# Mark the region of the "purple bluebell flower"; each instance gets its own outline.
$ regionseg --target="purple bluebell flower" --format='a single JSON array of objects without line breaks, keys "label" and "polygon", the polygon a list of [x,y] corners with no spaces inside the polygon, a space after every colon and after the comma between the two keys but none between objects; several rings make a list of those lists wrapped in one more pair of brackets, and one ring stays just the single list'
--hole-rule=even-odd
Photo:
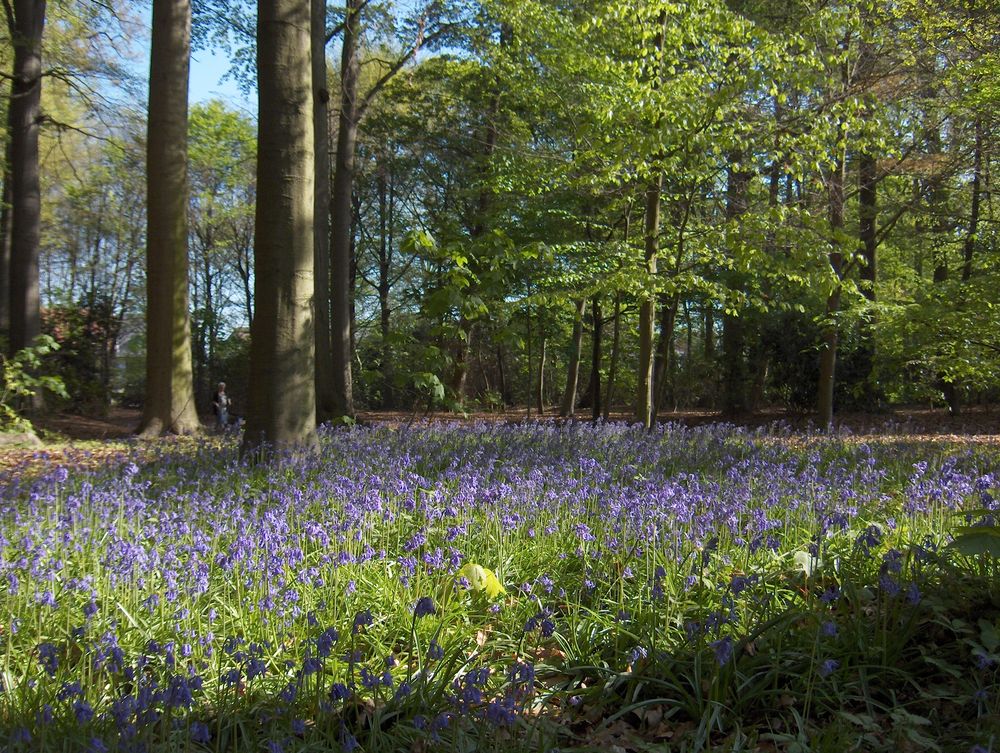
[{"label": "purple bluebell flower", "polygon": [[820,665],[818,672],[821,677],[827,677],[839,668],[840,662],[835,659],[825,659]]},{"label": "purple bluebell flower", "polygon": [[727,664],[733,656],[734,650],[734,644],[731,636],[726,636],[709,644],[713,650],[716,662],[721,666]]}]

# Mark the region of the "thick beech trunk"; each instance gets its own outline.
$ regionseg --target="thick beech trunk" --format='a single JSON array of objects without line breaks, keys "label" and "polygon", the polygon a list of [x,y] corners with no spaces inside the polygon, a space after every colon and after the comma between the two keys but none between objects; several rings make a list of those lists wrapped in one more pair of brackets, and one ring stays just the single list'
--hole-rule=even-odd
[{"label": "thick beech trunk", "polygon": [[42,43],[46,9],[46,0],[14,0],[12,19],[10,6],[5,4],[14,56],[11,95],[9,104],[11,208],[11,247],[9,272],[10,338],[9,345],[12,353],[30,345],[40,333],[39,258],[41,207],[39,172],[39,136],[41,119]]},{"label": "thick beech trunk", "polygon": [[255,315],[251,340],[250,371],[250,408],[244,440],[244,452],[261,452],[266,445],[275,448],[310,447],[316,444],[314,285],[314,119],[310,32],[311,0],[260,0],[258,14],[258,67],[259,111],[255,269]]},{"label": "thick beech trunk", "polygon": [[586,300],[582,298],[574,301],[574,320],[567,371],[567,378],[565,388],[560,405],[559,413],[560,417],[572,417],[575,412],[583,336],[583,317]]},{"label": "thick beech trunk", "polygon": [[314,155],[315,160],[314,195],[314,298],[315,320],[315,370],[317,423],[323,423],[334,418],[333,384],[333,361],[330,322],[330,188],[329,107],[329,93],[327,81],[326,40],[326,0],[311,0],[311,45],[312,67]]},{"label": "thick beech trunk", "polygon": [[188,288],[188,189],[187,166],[188,94],[191,17],[190,0],[156,0],[153,4],[147,152],[147,316],[146,397],[139,432],[142,436],[156,436],[168,432],[184,434],[197,432],[200,428],[194,397]]}]

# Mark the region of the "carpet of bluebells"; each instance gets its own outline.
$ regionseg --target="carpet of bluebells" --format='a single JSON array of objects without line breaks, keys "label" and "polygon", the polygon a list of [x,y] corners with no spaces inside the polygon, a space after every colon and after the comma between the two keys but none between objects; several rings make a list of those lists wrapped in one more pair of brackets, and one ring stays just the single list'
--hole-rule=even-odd
[{"label": "carpet of bluebells", "polygon": [[235,439],[139,445],[100,468],[58,467],[37,475],[10,473],[0,489],[0,749],[7,751],[324,751],[535,750],[1000,751],[1000,582],[993,557],[948,545],[963,525],[990,528],[1000,479],[1000,451],[984,445],[922,443],[898,436],[872,441],[720,426],[691,429],[668,425],[649,433],[622,424],[570,424],[385,426],[325,431],[317,454],[281,457],[255,466],[240,460]]}]

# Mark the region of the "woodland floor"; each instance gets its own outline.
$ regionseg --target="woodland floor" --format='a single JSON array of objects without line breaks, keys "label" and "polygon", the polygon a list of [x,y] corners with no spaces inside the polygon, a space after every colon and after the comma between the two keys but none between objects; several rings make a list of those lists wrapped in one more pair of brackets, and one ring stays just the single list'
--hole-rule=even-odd
[{"label": "woodland floor", "polygon": [[[951,416],[945,408],[903,406],[880,413],[843,413],[836,416],[837,425],[857,435],[907,435],[911,437],[944,438],[951,436],[967,438],[1000,439],[1000,405],[968,406],[959,416]],[[55,444],[76,440],[107,440],[126,439],[133,433],[140,420],[140,410],[113,407],[103,416],[90,416],[64,412],[37,419],[34,424],[43,432],[43,439]],[[781,421],[798,430],[816,429],[815,415],[774,408],[736,419],[723,418],[717,411],[687,410],[660,413],[660,420],[694,426],[724,421],[750,427],[758,427]],[[524,407],[498,412],[475,412],[462,416],[449,412],[415,413],[408,411],[362,411],[357,415],[360,422],[400,424],[422,420],[464,422],[478,420],[520,422],[529,418]],[[611,420],[628,420],[632,415],[624,410],[611,413]],[[579,410],[576,420],[589,420],[589,410]],[[545,419],[558,420],[556,413],[552,411],[545,414]],[[202,418],[207,429],[211,423],[211,416]],[[537,413],[533,411],[530,418],[537,419]]]},{"label": "woodland floor", "polygon": [[[37,419],[34,423],[46,445],[42,448],[0,448],[0,471],[34,472],[69,461],[79,464],[100,464],[126,451],[121,442],[129,440],[139,423],[141,411],[113,406],[104,416],[83,415],[64,411]],[[908,442],[1000,444],[1000,405],[968,406],[960,416],[951,416],[945,408],[905,406],[881,413],[842,413],[836,417],[837,425],[863,441],[903,439]],[[799,431],[816,430],[814,414],[775,409],[769,409],[735,420],[722,418],[718,411],[690,410],[661,413],[660,420],[694,426],[724,421],[755,428],[780,421]],[[525,408],[496,412],[475,412],[462,416],[450,412],[360,411],[357,418],[363,423],[384,423],[400,425],[425,420],[460,423],[481,420],[515,423],[529,419]],[[611,413],[611,420],[628,420],[632,415],[624,410]],[[589,420],[589,410],[580,410],[576,420]],[[203,416],[203,425],[210,431],[212,416]],[[554,410],[545,414],[546,420],[559,420]],[[537,420],[537,413],[533,411],[530,419]]]}]

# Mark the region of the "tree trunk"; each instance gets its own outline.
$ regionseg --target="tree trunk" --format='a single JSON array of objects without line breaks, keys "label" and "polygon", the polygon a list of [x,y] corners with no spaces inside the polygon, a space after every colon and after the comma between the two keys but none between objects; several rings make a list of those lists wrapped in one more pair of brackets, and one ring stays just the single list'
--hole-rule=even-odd
[{"label": "tree trunk", "polygon": [[526,307],[526,336],[527,382],[526,417],[530,420],[532,412],[532,364],[533,358],[531,316],[530,309]]},{"label": "tree trunk", "polygon": [[449,386],[455,398],[460,404],[464,403],[469,369],[469,358],[475,330],[475,323],[463,315],[459,317],[458,330],[458,341],[453,352],[454,368],[449,382]]},{"label": "tree trunk", "polygon": [[542,334],[538,368],[537,383],[536,404],[539,418],[544,415],[544,377],[547,349],[547,338]]},{"label": "tree trunk", "polygon": [[355,174],[359,111],[359,93],[361,10],[365,0],[347,0],[341,52],[341,85],[336,158],[331,203],[332,328],[332,361],[333,367],[332,418],[354,417],[353,382],[352,374],[351,293],[352,223],[353,213],[352,196]]},{"label": "tree trunk", "polygon": [[[875,285],[876,281],[877,225],[877,164],[874,156],[867,148],[859,156],[858,162],[859,196],[859,236],[862,266],[859,270],[860,288],[863,295],[872,305],[876,301]],[[874,313],[870,314],[860,322],[859,343],[856,357],[858,364],[858,377],[861,382],[861,404],[866,411],[878,408],[879,396],[874,380],[875,347],[874,336],[875,330]]]},{"label": "tree trunk", "polygon": [[818,391],[818,409],[820,426],[824,429],[832,429],[833,421],[835,373],[838,343],[838,330],[836,321],[841,295],[841,287],[843,261],[840,236],[844,227],[844,198],[845,162],[841,153],[830,176],[829,201],[831,236],[831,250],[829,254],[829,263],[834,276],[834,289],[827,298],[826,316],[822,326]]},{"label": "tree trunk", "polygon": [[653,404],[654,374],[653,370],[655,315],[655,294],[650,290],[657,271],[662,180],[662,175],[658,174],[650,183],[646,191],[644,254],[645,272],[647,289],[640,301],[639,324],[639,359],[637,381],[637,397],[635,419],[648,429],[653,425]]},{"label": "tree trunk", "polygon": [[9,17],[10,6],[6,4],[14,53],[13,76],[9,106],[11,205],[11,251],[9,272],[10,326],[10,352],[14,353],[30,345],[40,333],[39,258],[41,207],[39,172],[39,137],[41,117],[42,44],[46,7],[46,0],[20,0],[14,3],[13,19]]},{"label": "tree trunk", "polygon": [[148,205],[146,398],[139,433],[143,436],[155,436],[169,432],[181,434],[195,433],[201,428],[194,399],[188,290],[188,187],[187,166],[188,84],[190,53],[191,12],[190,0],[155,0],[153,6],[147,153],[147,199]]},{"label": "tree trunk", "polygon": [[601,417],[602,411],[601,369],[602,355],[603,322],[601,307],[601,300],[599,295],[595,295],[592,300],[592,324],[593,322],[591,373],[590,381],[591,385],[592,415],[592,420],[596,421]]},{"label": "tree trunk", "polygon": [[973,173],[971,204],[968,230],[963,245],[963,254],[962,281],[967,282],[971,279],[975,249],[978,239],[980,212],[983,165],[983,127],[981,119],[976,119],[975,124],[975,139]]},{"label": "tree trunk", "polygon": [[278,448],[316,445],[314,286],[314,172],[313,95],[310,35],[311,0],[259,0],[257,66],[258,70],[259,110],[255,267],[255,314],[250,353],[250,405],[243,447],[244,452],[263,452],[268,447]]},{"label": "tree trunk", "polygon": [[663,405],[667,390],[668,376],[670,374],[673,357],[674,328],[680,300],[679,295],[675,294],[668,299],[661,301],[660,322],[660,331],[657,350],[657,357],[658,367],[654,378],[655,393],[654,416],[658,415]]},{"label": "tree trunk", "polygon": [[[10,271],[12,232],[11,204],[12,200],[11,157],[11,141],[9,137],[5,149],[5,157],[3,165],[3,183],[2,204],[0,204],[0,336],[8,336],[10,328]],[[11,131],[10,124],[10,109],[8,106],[8,135]]]},{"label": "tree trunk", "polygon": [[377,288],[379,307],[380,359],[382,390],[382,398],[381,403],[383,408],[391,408],[393,404],[393,361],[391,349],[389,344],[391,312],[390,308],[391,270],[391,244],[389,234],[389,219],[390,205],[389,188],[384,165],[378,165],[377,183],[379,210],[379,250]]},{"label": "tree trunk", "polygon": [[[871,144],[864,143],[858,156],[859,220],[860,269],[859,274],[860,289],[869,304],[874,304],[876,299],[877,259],[877,184],[878,180],[876,155]],[[875,361],[875,330],[874,307],[870,305],[868,314],[860,320],[858,349],[855,356],[860,384],[860,405],[866,410],[876,410],[881,398],[875,380],[874,367]],[[865,89],[864,105],[861,114],[866,123],[872,122],[877,100],[871,91],[877,55],[867,35],[863,33],[859,45],[859,55],[856,73],[861,87]],[[870,10],[862,6],[862,20],[868,33],[873,30],[873,21]]]},{"label": "tree trunk", "polygon": [[496,354],[499,376],[499,388],[502,406],[504,413],[510,401],[508,379],[507,379],[504,355],[502,346],[498,344],[496,348]]},{"label": "tree trunk", "polygon": [[566,385],[560,404],[559,415],[563,417],[572,417],[575,412],[583,336],[583,317],[586,300],[581,298],[574,302],[574,320],[568,365]]},{"label": "tree trunk", "polygon": [[710,300],[705,302],[703,314],[704,324],[704,338],[703,347],[705,360],[709,361],[715,358],[715,330],[714,307],[714,302]]},{"label": "tree trunk", "polygon": [[620,326],[621,310],[621,293],[616,291],[613,319],[612,348],[610,359],[607,392],[604,401],[604,408],[603,417],[606,422],[609,418],[614,396],[614,391],[620,355],[621,330]]},{"label": "tree trunk", "polygon": [[[746,312],[735,311],[735,305],[729,305],[723,316],[722,349],[722,414],[728,416],[740,416],[749,411],[748,389],[748,371],[745,350]],[[727,173],[727,202],[726,206],[727,236],[731,239],[737,239],[736,243],[730,242],[728,251],[731,257],[737,253],[738,233],[736,226],[740,217],[747,212],[747,193],[751,174],[734,168],[731,163],[737,163],[743,158],[742,154],[729,155],[731,164]],[[745,276],[738,272],[728,273],[729,288],[742,294],[746,286]]]},{"label": "tree trunk", "polygon": [[330,199],[329,94],[327,86],[326,32],[327,0],[311,0],[311,63],[313,94],[313,127],[315,167],[314,216],[314,279],[315,339],[315,369],[317,424],[329,421],[334,417],[333,362],[330,323]]}]

